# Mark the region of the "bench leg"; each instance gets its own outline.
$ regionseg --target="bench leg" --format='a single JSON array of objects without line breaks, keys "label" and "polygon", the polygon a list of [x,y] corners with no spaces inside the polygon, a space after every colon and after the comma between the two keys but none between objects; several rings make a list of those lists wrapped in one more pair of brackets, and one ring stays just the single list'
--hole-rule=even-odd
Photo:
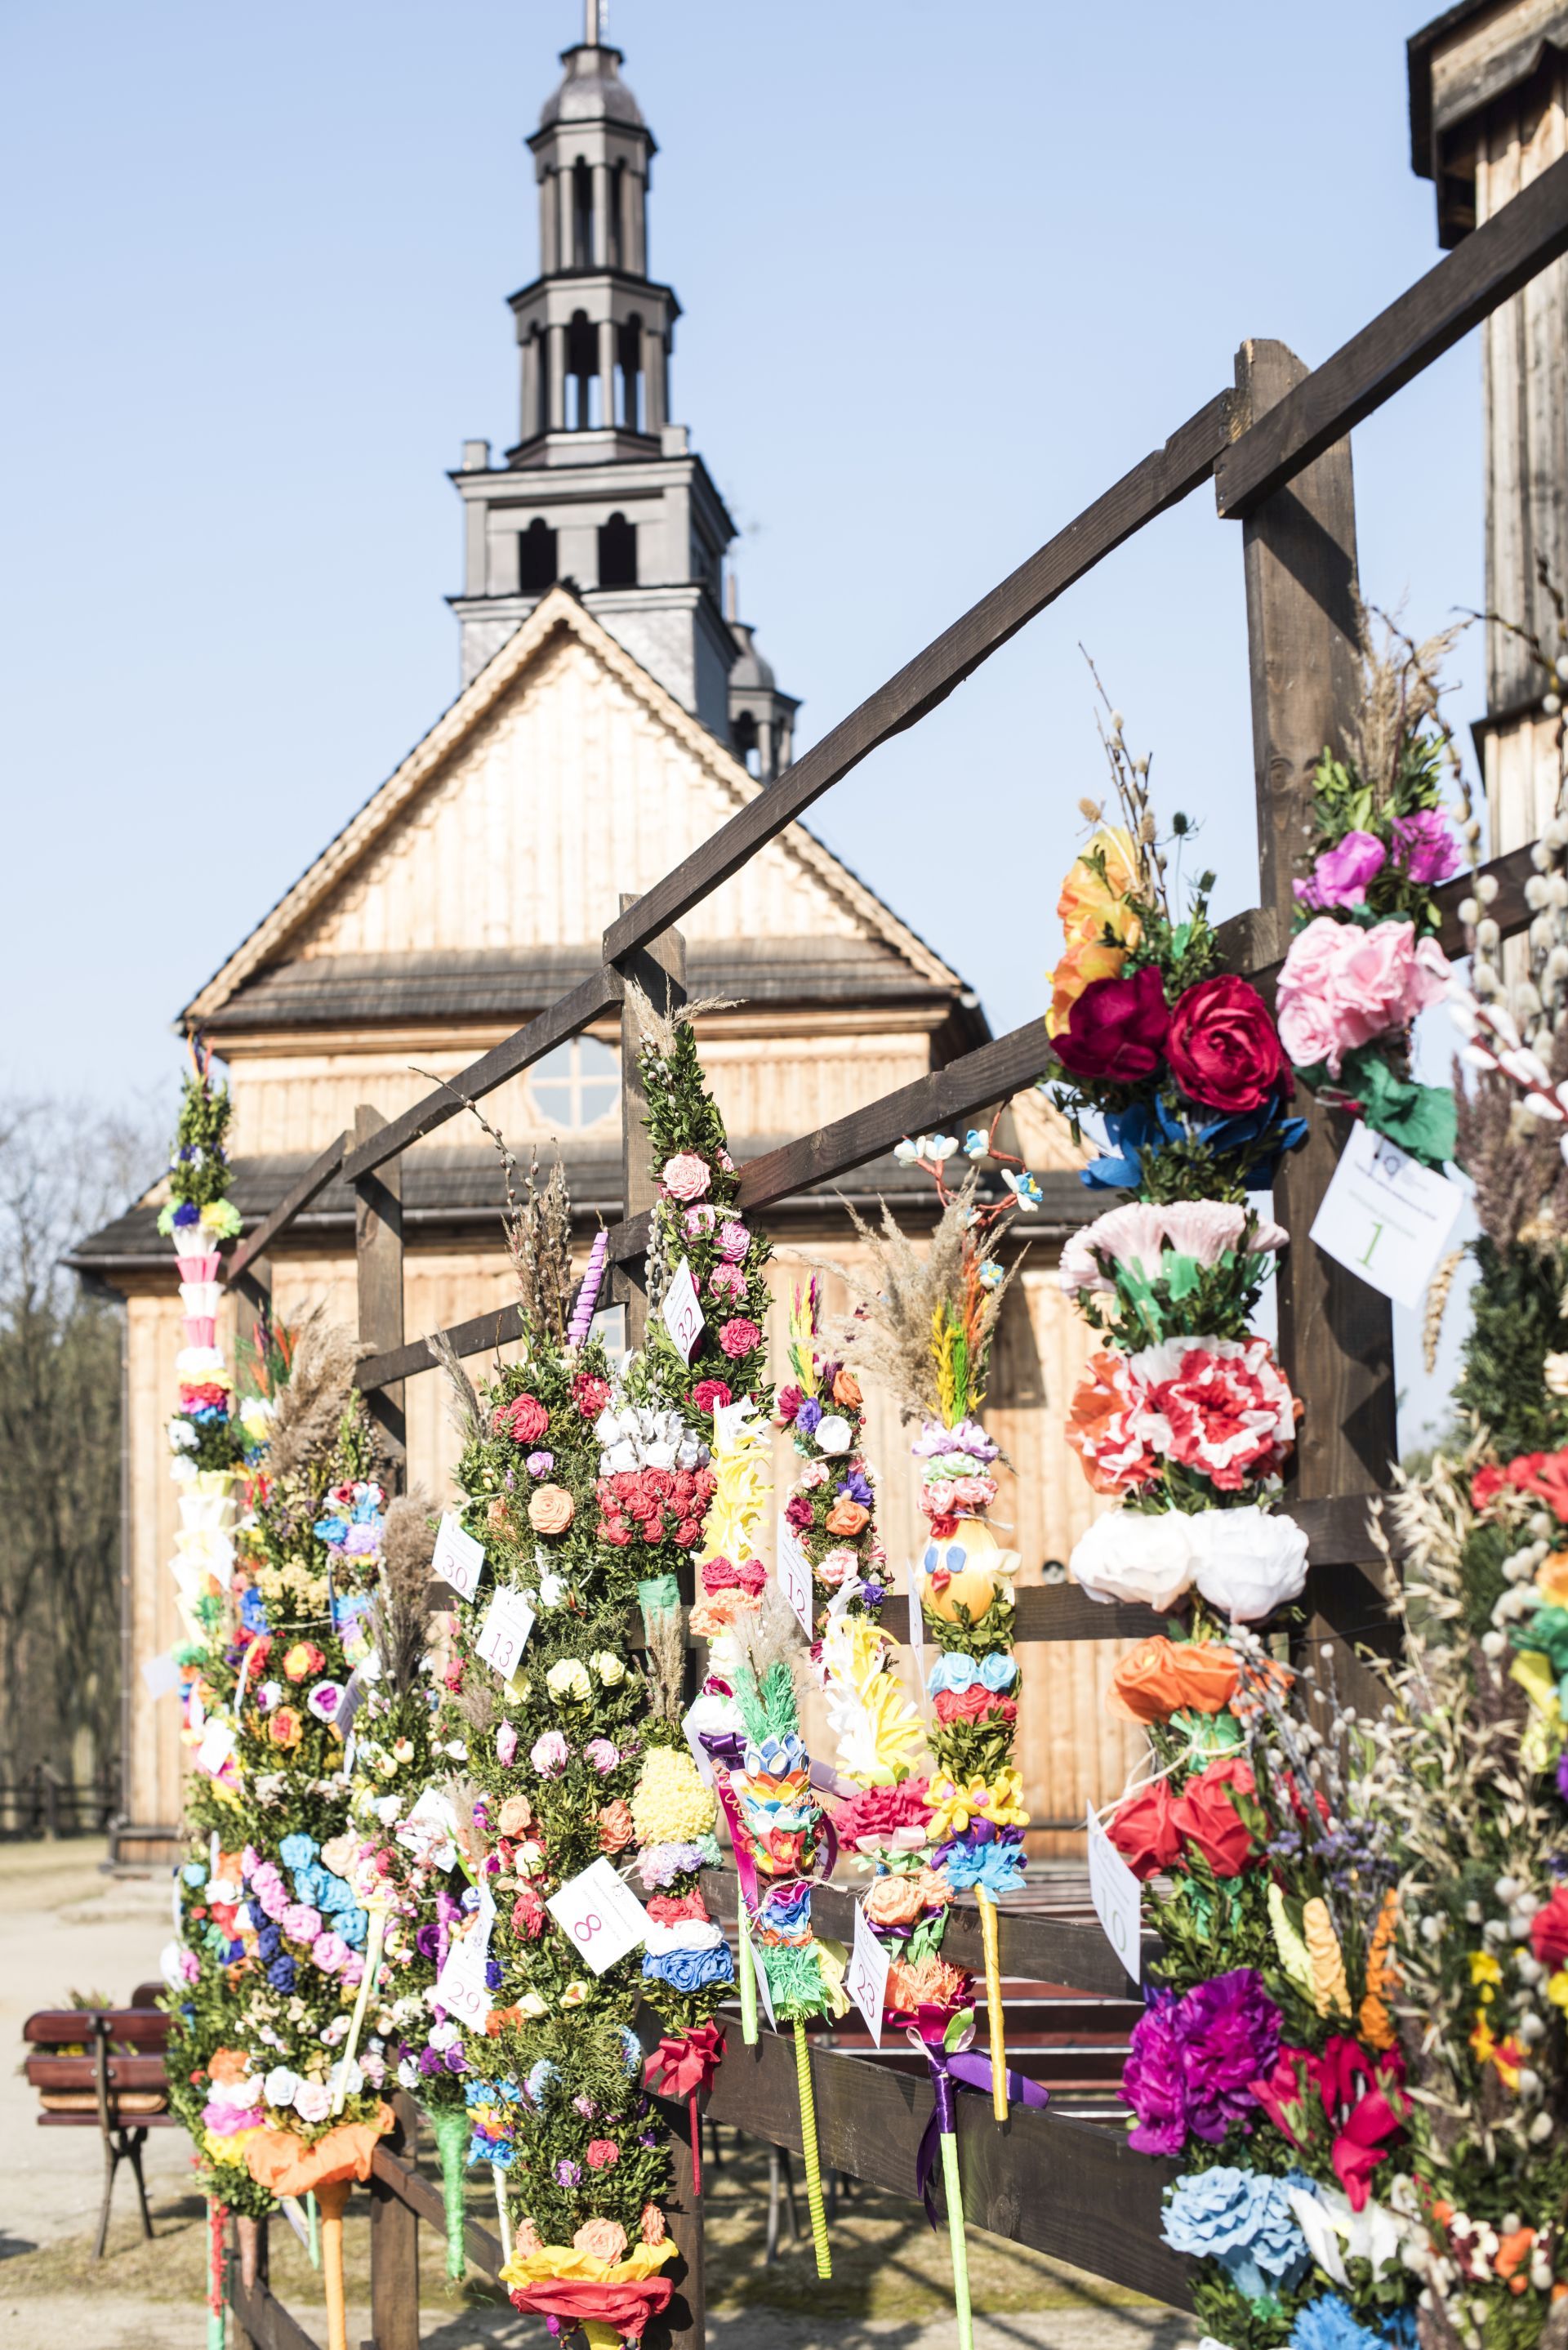
[{"label": "bench leg", "polygon": [[104,2190],[96,2239],[91,2257],[95,2262],[101,2260],[105,2251],[113,2191],[119,2163],[125,2149],[106,2133],[104,2137],[105,2165]]},{"label": "bench leg", "polygon": [[148,2134],[143,2127],[126,2132],[128,2143],[126,2150],[136,2182],[141,2218],[144,2240],[151,2240],[153,2233],[142,2167],[142,2150]]}]

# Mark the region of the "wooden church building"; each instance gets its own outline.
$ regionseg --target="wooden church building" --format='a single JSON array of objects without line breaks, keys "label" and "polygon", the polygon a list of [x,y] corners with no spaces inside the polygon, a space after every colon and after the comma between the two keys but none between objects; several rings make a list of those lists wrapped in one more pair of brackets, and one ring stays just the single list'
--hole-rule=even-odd
[{"label": "wooden church building", "polygon": [[[501,458],[472,441],[453,478],[466,515],[457,701],[190,1001],[183,1016],[225,1063],[234,1096],[235,1198],[252,1226],[363,1104],[391,1117],[495,1044],[592,970],[622,892],[641,892],[788,764],[795,711],[723,592],[732,521],[685,428],[669,421],[675,294],[648,274],[648,202],[654,142],[589,1],[588,25],[530,141],[539,194],[540,271],[511,301],[520,353],[519,436]],[[691,994],[730,1002],[699,1024],[703,1056],[739,1159],[834,1119],[985,1041],[986,1016],[959,972],[802,826],[792,827],[685,920]],[[72,1262],[123,1295],[128,1312],[125,1816],[117,1842],[126,1860],[166,1849],[180,1815],[183,1752],[173,1700],[150,1695],[140,1669],[177,1638],[169,1560],[175,1517],[164,1428],[173,1403],[181,1313],[170,1249],[156,1237],[157,1191],[82,1244]],[[1033,1095],[1013,1105],[1016,1133],[1045,1191],[1038,1233],[1009,1305],[988,1417],[1017,1472],[1008,1508],[1027,1582],[1066,1554],[1096,1506],[1061,1430],[1085,1340],[1054,1270],[1061,1239],[1096,1210],[1064,1129]],[[471,1122],[455,1120],[404,1159],[405,1327],[433,1331],[508,1300],[497,1155]],[[484,1105],[511,1144],[564,1158],[583,1237],[620,1213],[618,1032],[607,1022],[508,1084]],[[1114,1647],[1031,1649],[1022,1751],[1033,1814],[1064,1823],[1119,1785],[1125,1739],[1100,1703]],[[854,1256],[841,1191],[867,1210],[883,1194],[914,1230],[931,1217],[927,1184],[887,1159],[830,1193],[789,1201],[769,1221],[776,1243],[775,1360],[801,1253]],[[352,1198],[333,1189],[296,1222],[273,1257],[275,1312],[288,1321],[323,1296],[350,1326],[356,1314]],[[904,1435],[885,1406],[872,1414],[885,1539],[898,1571],[919,1536]],[[441,1496],[453,1447],[440,1372],[408,1384],[410,1481]]]}]

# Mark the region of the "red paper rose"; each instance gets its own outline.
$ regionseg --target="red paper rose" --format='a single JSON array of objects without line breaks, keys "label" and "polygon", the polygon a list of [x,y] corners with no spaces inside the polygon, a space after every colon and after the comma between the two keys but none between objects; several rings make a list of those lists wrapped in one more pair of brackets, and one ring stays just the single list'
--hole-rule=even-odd
[{"label": "red paper rose", "polygon": [[933,1701],[936,1719],[945,1726],[956,1721],[976,1724],[998,1721],[1011,1725],[1017,1721],[1018,1700],[986,1690],[978,1682],[962,1691],[942,1690]]},{"label": "red paper rose", "polygon": [[1568,1960],[1568,1887],[1560,1884],[1554,1887],[1550,1899],[1532,1918],[1529,1930],[1532,1948],[1537,1961],[1555,1970]]},{"label": "red paper rose", "polygon": [[595,1420],[607,1405],[610,1393],[608,1381],[587,1373],[580,1373],[574,1378],[571,1390],[575,1405],[580,1416],[587,1420]]},{"label": "red paper rose", "polygon": [[1157,967],[1146,964],[1130,978],[1107,978],[1091,982],[1073,1004],[1066,1023],[1052,1041],[1059,1061],[1070,1073],[1083,1078],[1130,1083],[1151,1076],[1157,1068],[1169,1022],[1160,974]]},{"label": "red paper rose", "polygon": [[786,1505],[784,1513],[787,1523],[798,1532],[809,1529],[813,1523],[813,1513],[810,1503],[803,1496],[798,1494],[792,1497]]},{"label": "red paper rose", "polygon": [[514,1931],[528,1939],[535,1939],[543,1932],[546,1920],[546,1913],[542,1898],[531,1886],[524,1886],[519,1890],[512,1913],[512,1924]]},{"label": "red paper rose", "polygon": [[1478,1471],[1472,1480],[1470,1496],[1472,1508],[1479,1513],[1484,1511],[1501,1492],[1506,1488],[1509,1481],[1503,1470],[1494,1464],[1487,1464]]},{"label": "red paper rose", "polygon": [[1107,1825],[1107,1837],[1141,1881],[1172,1866],[1180,1855],[1180,1839],[1172,1819],[1173,1804],[1168,1784],[1162,1778],[1121,1804]]},{"label": "red paper rose", "polygon": [[1232,1786],[1244,1796],[1255,1793],[1255,1781],[1250,1766],[1238,1756],[1218,1759],[1189,1782],[1171,1807],[1171,1825],[1185,1844],[1208,1862],[1217,1877],[1237,1877],[1254,1856],[1254,1838],[1237,1812],[1228,1791]]},{"label": "red paper rose", "polygon": [[545,1406],[531,1395],[522,1394],[509,1404],[499,1407],[492,1418],[494,1432],[510,1434],[519,1445],[533,1444],[545,1434],[548,1425],[548,1413]]},{"label": "red paper rose", "polygon": [[733,1317],[723,1324],[717,1336],[722,1351],[733,1362],[756,1349],[762,1340],[762,1330],[755,1322],[746,1317]]},{"label": "red paper rose", "polygon": [[804,1399],[800,1388],[793,1385],[784,1385],[778,1389],[776,1399],[776,1410],[779,1420],[785,1423],[793,1422],[798,1412]]},{"label": "red paper rose", "polygon": [[1278,1087],[1284,1065],[1278,1032],[1263,1001],[1247,982],[1231,974],[1205,979],[1186,990],[1171,1010],[1165,1045],[1166,1058],[1183,1093],[1197,1102],[1233,1115],[1261,1109]]},{"label": "red paper rose", "polygon": [[732,1400],[731,1388],[722,1379],[704,1379],[697,1382],[691,1392],[691,1403],[698,1411],[711,1415],[722,1407],[727,1407]]}]

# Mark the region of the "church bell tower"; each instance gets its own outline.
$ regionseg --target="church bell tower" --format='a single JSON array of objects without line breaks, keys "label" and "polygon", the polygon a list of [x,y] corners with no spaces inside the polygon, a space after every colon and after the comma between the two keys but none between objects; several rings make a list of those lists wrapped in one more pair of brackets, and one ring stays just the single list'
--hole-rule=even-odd
[{"label": "church bell tower", "polygon": [[748,629],[724,618],[723,558],[735,527],[684,425],[670,422],[670,361],[680,302],[649,270],[648,200],[656,143],[620,71],[622,54],[601,38],[600,0],[587,0],[584,40],[562,54],[565,74],[528,141],[538,190],[539,274],[510,298],[521,362],[518,439],[496,464],[487,441],[468,441],[454,482],[465,504],[466,541],[464,592],[451,599],[462,625],[462,682],[475,677],[555,582],[570,582],[607,630],[691,712],[766,779],[785,763],[794,702],[766,682],[781,711],[778,725],[758,727],[758,660]]}]

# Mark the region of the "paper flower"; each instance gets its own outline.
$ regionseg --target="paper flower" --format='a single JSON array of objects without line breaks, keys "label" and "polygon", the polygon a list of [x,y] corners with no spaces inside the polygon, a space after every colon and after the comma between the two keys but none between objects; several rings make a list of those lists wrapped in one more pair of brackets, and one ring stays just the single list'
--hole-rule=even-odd
[{"label": "paper flower", "polygon": [[1276,996],[1281,1040],[1298,1068],[1325,1064],[1331,1077],[1340,1076],[1345,1055],[1380,1036],[1405,1030],[1420,1011],[1441,997],[1451,973],[1448,961],[1435,938],[1417,940],[1414,924],[1407,920],[1384,921],[1366,930],[1321,914],[1293,939],[1279,979]]},{"label": "paper flower", "polygon": [[1215,2260],[1240,2293],[1251,2301],[1296,2290],[1312,2264],[1312,2255],[1292,2206],[1291,2185],[1309,2185],[1299,2172],[1288,2180],[1224,2165],[1179,2178],[1170,2190],[1162,2228],[1163,2240],[1179,2252]]},{"label": "paper flower", "polygon": [[1187,1521],[1196,1562],[1195,1582],[1199,1594],[1235,1622],[1257,1623],[1299,1595],[1304,1587],[1308,1550],[1307,1534],[1287,1515],[1250,1504],[1202,1513]]},{"label": "paper flower", "polygon": [[1157,1988],[1134,2029],[1120,2093],[1137,2118],[1127,2142],[1137,2151],[1171,2155],[1182,2152],[1189,2133],[1219,2145],[1233,2126],[1254,2127],[1259,2100],[1251,2085],[1272,2072],[1280,2051],[1281,2016],[1255,1969],[1241,1969],[1221,1974],[1181,1995]]},{"label": "paper flower", "polygon": [[1193,1583],[1198,1563],[1190,1534],[1194,1520],[1176,1511],[1147,1513],[1120,1508],[1095,1521],[1075,1546],[1069,1564],[1071,1576],[1098,1602],[1125,1601],[1162,1609],[1172,1606]]}]

